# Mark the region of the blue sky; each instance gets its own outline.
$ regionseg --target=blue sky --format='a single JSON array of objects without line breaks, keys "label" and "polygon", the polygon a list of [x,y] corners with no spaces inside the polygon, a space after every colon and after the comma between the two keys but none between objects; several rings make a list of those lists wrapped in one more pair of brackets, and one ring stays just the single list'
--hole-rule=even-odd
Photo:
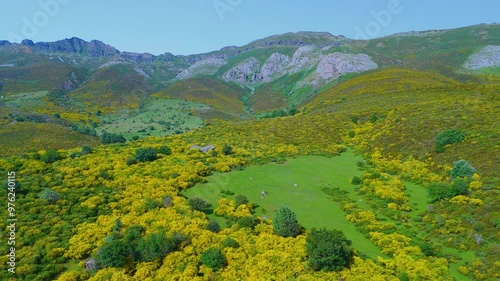
[{"label": "blue sky", "polygon": [[268,0],[93,0],[0,0],[0,39],[15,41],[28,38],[34,41],[52,41],[73,37],[77,37],[87,40],[98,39],[122,51],[145,52],[156,54],[167,52],[184,55],[207,52],[231,45],[242,45],[269,35],[299,31],[326,31],[336,35],[344,35],[350,38],[372,38],[406,31],[453,28],[483,23],[500,22],[500,0],[458,0],[454,1],[410,0],[320,0],[316,1]]}]

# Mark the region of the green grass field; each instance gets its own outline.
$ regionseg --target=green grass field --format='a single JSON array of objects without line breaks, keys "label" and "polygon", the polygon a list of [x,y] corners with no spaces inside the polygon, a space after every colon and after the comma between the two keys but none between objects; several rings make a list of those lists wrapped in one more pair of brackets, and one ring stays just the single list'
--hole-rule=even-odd
[{"label": "green grass field", "polygon": [[[272,163],[259,166],[251,166],[241,171],[235,171],[223,174],[216,174],[208,178],[208,183],[197,185],[187,190],[184,194],[188,197],[199,197],[207,200],[215,207],[218,200],[222,197],[221,190],[232,190],[236,195],[243,194],[252,202],[258,204],[255,215],[260,216],[265,216],[272,219],[275,211],[281,207],[286,206],[296,213],[299,223],[307,228],[324,227],[331,229],[341,229],[352,242],[354,247],[371,258],[375,258],[381,254],[379,248],[374,245],[357,230],[354,225],[345,219],[345,214],[338,204],[327,198],[326,194],[320,189],[324,187],[338,187],[351,191],[354,186],[350,184],[351,178],[356,175],[360,177],[361,173],[356,166],[356,162],[362,158],[355,155],[350,150],[339,156],[331,158],[316,156],[301,156],[294,159],[290,159],[284,164],[278,164]],[[269,195],[262,196],[261,191],[266,191]],[[226,196],[230,199],[234,199],[234,196]]]},{"label": "green grass field", "polygon": [[101,118],[102,124],[95,129],[98,131],[105,130],[111,133],[120,133],[127,137],[131,137],[135,135],[142,137],[145,136],[165,136],[173,134],[177,131],[185,132],[189,130],[202,127],[203,121],[198,117],[192,116],[190,112],[196,109],[203,109],[208,107],[200,103],[174,99],[156,98],[148,98],[139,109],[124,110],[118,113],[106,115]]}]

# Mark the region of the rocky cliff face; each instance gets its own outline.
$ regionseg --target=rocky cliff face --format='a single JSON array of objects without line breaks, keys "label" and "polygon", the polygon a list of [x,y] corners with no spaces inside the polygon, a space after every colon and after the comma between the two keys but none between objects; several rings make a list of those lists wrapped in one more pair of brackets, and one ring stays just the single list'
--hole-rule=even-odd
[{"label": "rocky cliff face", "polygon": [[123,52],[119,55],[123,58],[129,61],[131,61],[137,63],[153,63],[155,56],[151,54],[147,53],[139,53],[127,52]]},{"label": "rocky cliff face", "polygon": [[269,82],[288,74],[293,74],[302,71],[307,71],[316,68],[316,70],[303,81],[300,85],[312,85],[315,87],[320,86],[329,81],[347,73],[367,71],[378,67],[376,63],[366,54],[329,53],[329,48],[319,48],[309,45],[298,48],[295,52],[292,58],[280,53],[273,53],[265,62],[261,67],[258,61],[253,57],[237,65],[222,75],[223,80],[245,83]]},{"label": "rocky cliff face", "polygon": [[32,49],[47,52],[77,53],[90,56],[95,58],[104,57],[112,57],[118,55],[120,52],[116,49],[102,42],[97,40],[93,40],[89,42],[75,37],[72,38],[61,40],[53,42],[40,42],[34,43],[30,40],[25,40],[20,44],[30,46]]},{"label": "rocky cliff face", "polygon": [[283,54],[279,53],[273,53],[266,61],[262,67],[261,72],[262,77],[263,77],[262,81],[267,82],[271,81],[273,77],[274,74],[281,73],[286,66],[290,63],[290,58],[287,56]]},{"label": "rocky cliff face", "polygon": [[224,74],[223,74],[222,78],[227,81],[248,82],[252,83],[253,82],[260,82],[264,79],[261,74],[260,63],[253,57],[239,64],[235,67],[231,69]]},{"label": "rocky cliff face", "polygon": [[377,64],[366,54],[351,54],[337,53],[333,53],[323,57],[317,66],[315,73],[315,77],[327,80],[338,78],[340,76],[347,73],[357,72],[361,72],[377,68]]},{"label": "rocky cliff face", "polygon": [[487,67],[500,67],[500,46],[490,45],[485,47],[476,53],[470,56],[464,64],[464,69],[474,70]]}]

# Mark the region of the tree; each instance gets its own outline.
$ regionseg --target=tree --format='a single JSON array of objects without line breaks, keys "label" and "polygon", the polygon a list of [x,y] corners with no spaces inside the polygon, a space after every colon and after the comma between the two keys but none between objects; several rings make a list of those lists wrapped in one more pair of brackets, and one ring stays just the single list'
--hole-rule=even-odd
[{"label": "tree", "polygon": [[188,200],[188,203],[194,210],[201,211],[211,206],[209,202],[205,201],[205,200],[198,197],[193,197]]},{"label": "tree", "polygon": [[46,151],[46,153],[41,156],[41,160],[45,162],[46,163],[52,163],[62,158],[56,149],[50,149]]},{"label": "tree", "polygon": [[232,147],[227,144],[226,143],[223,147],[223,150],[222,151],[224,155],[228,155],[232,154]]},{"label": "tree", "polygon": [[236,207],[237,207],[243,204],[247,204],[248,202],[248,200],[246,196],[239,194],[235,196]]},{"label": "tree", "polygon": [[92,148],[89,146],[83,146],[80,154],[83,155],[89,154],[92,153]]},{"label": "tree", "polygon": [[157,159],[157,152],[155,148],[150,147],[148,148],[139,148],[136,150],[135,157],[134,157],[137,161],[144,162],[153,161]]},{"label": "tree", "polygon": [[221,244],[223,248],[231,247],[232,248],[237,248],[239,247],[239,243],[237,241],[230,237],[226,237],[222,244]]},{"label": "tree", "polygon": [[353,258],[354,251],[351,247],[351,241],[347,240],[343,232],[339,230],[328,230],[323,228],[318,230],[313,228],[306,239],[306,253],[308,257],[309,265],[315,270],[337,271],[349,265]]},{"label": "tree", "polygon": [[351,184],[355,185],[359,185],[362,184],[362,180],[357,176],[354,176],[351,180]]},{"label": "tree", "polygon": [[130,256],[130,249],[128,245],[124,241],[120,240],[113,240],[104,243],[98,250],[94,257],[96,264],[99,268],[110,267],[119,267],[124,265],[127,263]]},{"label": "tree", "polygon": [[281,207],[276,213],[273,223],[274,230],[277,235],[285,237],[294,237],[300,234],[300,226],[296,218],[295,213],[286,207]]},{"label": "tree", "polygon": [[246,216],[238,218],[237,222],[240,227],[249,228],[253,229],[254,227],[260,223],[260,221],[258,218],[251,216]]},{"label": "tree", "polygon": [[471,178],[476,171],[476,169],[471,166],[466,160],[461,159],[453,163],[453,167],[451,171],[450,172],[451,177],[453,178],[462,177],[466,177]]},{"label": "tree", "polygon": [[125,143],[126,141],[126,139],[120,134],[114,134],[106,132],[103,132],[102,136],[101,137],[101,141],[103,144],[118,143]]},{"label": "tree", "polygon": [[165,146],[161,146],[158,151],[158,153],[166,155],[170,155],[171,154],[171,150],[168,146],[164,145]]},{"label": "tree", "polygon": [[55,203],[56,201],[60,199],[60,194],[50,189],[44,189],[43,191],[39,193],[39,198],[46,200],[51,204]]},{"label": "tree", "polygon": [[144,238],[139,241],[137,250],[140,254],[140,259],[143,261],[152,261],[157,258],[162,257],[175,250],[180,243],[174,235],[168,238],[166,237],[164,232],[159,232],[157,233],[149,234]]},{"label": "tree", "polygon": [[221,228],[219,224],[216,220],[210,220],[207,225],[206,228],[207,229],[215,233],[216,233],[220,232]]},{"label": "tree", "polygon": [[222,268],[226,265],[226,261],[225,257],[220,249],[214,248],[209,248],[202,253],[201,258],[200,260],[202,264],[208,267],[212,268],[212,270],[216,271]]}]

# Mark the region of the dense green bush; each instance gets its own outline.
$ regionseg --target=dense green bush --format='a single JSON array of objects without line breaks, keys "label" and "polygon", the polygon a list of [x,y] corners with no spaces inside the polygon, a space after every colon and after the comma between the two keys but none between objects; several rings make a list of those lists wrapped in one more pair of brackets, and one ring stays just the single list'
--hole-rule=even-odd
[{"label": "dense green bush", "polygon": [[440,153],[445,151],[444,150],[445,145],[457,143],[461,142],[465,137],[465,132],[460,130],[456,130],[452,129],[453,130],[449,130],[443,131],[437,134],[435,138],[436,146],[436,152]]},{"label": "dense green bush", "polygon": [[233,248],[237,248],[239,247],[239,243],[237,241],[230,237],[226,237],[222,244],[221,244],[223,248],[227,248],[229,247]]},{"label": "dense green bush", "polygon": [[101,141],[103,144],[118,143],[125,143],[126,141],[126,139],[120,134],[116,134],[105,132],[104,132],[101,137]]},{"label": "dense green bush", "polygon": [[81,151],[80,154],[83,155],[89,154],[92,153],[92,148],[89,146],[83,146]]},{"label": "dense green bush", "polygon": [[219,224],[216,220],[210,220],[207,224],[206,229],[207,229],[215,233],[216,233],[220,232],[221,228]]},{"label": "dense green bush", "polygon": [[144,162],[153,161],[157,159],[157,152],[155,148],[149,147],[147,148],[138,148],[135,153],[135,159],[140,162]]},{"label": "dense green bush", "polygon": [[52,204],[56,202],[60,199],[60,194],[50,189],[44,189],[43,191],[38,194],[40,195],[38,195],[40,199],[46,200],[51,204]]},{"label": "dense green bush", "polygon": [[57,150],[55,149],[48,149],[42,156],[41,154],[40,160],[44,161],[46,163],[52,163],[56,161],[61,159],[61,157]]},{"label": "dense green bush", "polygon": [[347,240],[343,232],[339,230],[315,229],[313,228],[306,238],[306,250],[309,265],[315,270],[336,271],[348,266],[352,260],[354,251],[351,247],[351,241]]},{"label": "dense green bush", "polygon": [[235,196],[235,200],[236,204],[237,207],[243,204],[247,204],[249,202],[246,196],[239,194]]},{"label": "dense green bush", "polygon": [[126,264],[130,258],[130,249],[128,245],[124,241],[120,240],[113,240],[104,243],[98,250],[94,257],[94,260],[98,268],[113,267],[118,267],[122,266]]},{"label": "dense green bush", "polygon": [[80,133],[85,134],[92,136],[97,136],[97,131],[96,133],[95,129],[91,128],[81,124],[76,124],[72,126],[72,128],[73,130]]},{"label": "dense green bush", "polygon": [[223,147],[222,151],[224,155],[228,155],[232,154],[232,147],[227,144],[226,143]]},{"label": "dense green bush", "polygon": [[211,268],[212,270],[216,271],[222,268],[226,265],[226,261],[225,257],[220,249],[214,248],[210,248],[208,249],[202,253],[200,261],[204,265]]},{"label": "dense green bush", "polygon": [[133,165],[138,163],[137,159],[134,157],[129,157],[126,161],[126,163],[128,166]]},{"label": "dense green bush", "polygon": [[166,155],[170,155],[171,154],[171,150],[168,146],[164,145],[165,146],[161,146],[158,151],[158,153]]},{"label": "dense green bush", "polygon": [[205,200],[198,197],[194,197],[189,199],[188,200],[188,204],[195,210],[201,211],[211,206],[210,203]]},{"label": "dense green bush", "polygon": [[277,235],[285,237],[294,237],[301,233],[300,226],[296,218],[295,213],[286,207],[282,207],[276,211],[276,214],[273,223],[274,230]]},{"label": "dense green bush", "polygon": [[351,184],[355,185],[359,185],[362,184],[362,180],[357,176],[354,176],[351,180]]},{"label": "dense green bush", "polygon": [[167,238],[164,232],[159,232],[157,233],[153,233],[148,235],[139,241],[137,250],[140,254],[141,261],[152,261],[158,258],[162,257],[175,250],[180,243],[180,242],[173,234],[171,237]]},{"label": "dense green bush", "polygon": [[451,177],[453,178],[462,177],[467,177],[471,178],[476,171],[476,169],[471,166],[467,161],[462,159],[453,163],[453,167],[451,171],[450,172]]},{"label": "dense green bush", "polygon": [[429,197],[431,198],[431,203],[442,199],[449,199],[459,195],[464,195],[468,194],[468,189],[469,181],[465,179],[459,178],[454,180],[451,184],[447,183],[429,183],[428,188]]},{"label": "dense green bush", "polygon": [[244,216],[246,217],[242,217],[238,218],[237,223],[240,227],[249,228],[253,229],[254,227],[260,223],[260,221],[258,218],[251,216]]}]

